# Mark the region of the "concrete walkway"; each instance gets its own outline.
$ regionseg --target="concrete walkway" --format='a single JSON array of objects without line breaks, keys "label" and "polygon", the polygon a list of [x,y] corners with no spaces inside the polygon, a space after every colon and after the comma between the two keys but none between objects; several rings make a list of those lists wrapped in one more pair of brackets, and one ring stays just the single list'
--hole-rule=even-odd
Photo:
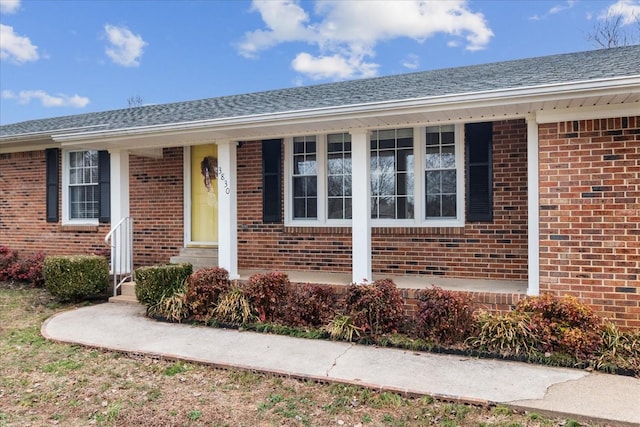
[{"label": "concrete walkway", "polygon": [[596,422],[606,425],[640,426],[640,379],[561,368],[546,367],[530,364],[370,347],[322,340],[310,340],[267,334],[157,322],[145,317],[143,306],[124,304],[102,304],[60,313],[47,320],[42,327],[42,334],[48,339],[117,351],[139,353],[208,364],[214,366],[247,369],[307,379],[339,382],[416,395],[429,395],[439,398],[478,404],[496,403],[537,412]]}]

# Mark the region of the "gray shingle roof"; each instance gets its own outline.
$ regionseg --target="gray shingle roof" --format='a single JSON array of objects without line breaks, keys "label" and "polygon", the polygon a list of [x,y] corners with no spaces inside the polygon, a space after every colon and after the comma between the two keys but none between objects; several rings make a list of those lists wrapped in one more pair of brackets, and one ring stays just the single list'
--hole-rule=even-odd
[{"label": "gray shingle roof", "polygon": [[[324,107],[339,107],[352,105],[470,93],[478,93],[501,89],[513,89],[627,76],[640,75],[640,45],[631,46],[541,57],[381,77],[237,95],[84,114],[35,120],[0,126],[0,139],[27,133],[58,133],[63,129],[83,128],[87,130],[100,130],[123,129],[222,118],[242,117],[256,115],[300,111]],[[86,129],[93,126],[100,126],[93,129]]]}]

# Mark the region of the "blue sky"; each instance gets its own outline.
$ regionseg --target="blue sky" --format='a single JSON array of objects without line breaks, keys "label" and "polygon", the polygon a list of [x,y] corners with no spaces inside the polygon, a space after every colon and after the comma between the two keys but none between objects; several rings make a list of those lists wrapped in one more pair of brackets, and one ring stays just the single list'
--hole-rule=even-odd
[{"label": "blue sky", "polygon": [[383,0],[311,1],[279,0],[254,1],[88,0],[0,0],[0,124],[49,117],[125,108],[130,98],[136,97],[146,104],[166,103],[374,76],[394,74],[594,49],[596,45],[587,37],[606,16],[620,17],[624,30],[637,35],[640,0],[601,0],[473,1],[455,0],[435,1]]}]

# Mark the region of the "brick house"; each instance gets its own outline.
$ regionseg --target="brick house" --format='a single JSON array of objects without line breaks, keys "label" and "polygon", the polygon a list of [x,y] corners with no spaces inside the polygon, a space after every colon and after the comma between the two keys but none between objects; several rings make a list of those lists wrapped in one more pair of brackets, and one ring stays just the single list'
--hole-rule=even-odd
[{"label": "brick house", "polygon": [[626,327],[640,328],[640,45],[231,96],[30,121],[0,126],[0,243],[25,252],[41,250],[48,254],[91,253],[105,251],[104,236],[124,218],[133,218],[133,260],[136,266],[183,260],[216,263],[238,278],[256,271],[286,271],[293,280],[340,285],[391,276],[410,298],[413,289],[433,284],[469,292],[486,308],[505,309],[523,296],[547,292],[576,295],[603,315]]}]

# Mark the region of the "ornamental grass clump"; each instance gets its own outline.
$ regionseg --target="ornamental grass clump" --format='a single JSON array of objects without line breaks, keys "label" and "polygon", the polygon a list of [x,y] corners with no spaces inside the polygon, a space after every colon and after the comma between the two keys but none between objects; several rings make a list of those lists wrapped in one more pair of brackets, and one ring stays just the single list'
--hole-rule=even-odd
[{"label": "ornamental grass clump", "polygon": [[503,357],[512,356],[527,356],[536,351],[537,347],[537,338],[534,333],[530,328],[531,316],[525,313],[511,312],[506,314],[493,314],[485,312],[479,315],[477,319],[477,334],[466,341],[467,345],[476,350],[487,353],[497,354]]},{"label": "ornamental grass clump", "polygon": [[241,287],[234,286],[230,289],[221,295],[214,311],[214,317],[216,321],[233,325],[243,325],[248,324],[256,319],[255,311],[249,298]]},{"label": "ornamental grass clump", "polygon": [[223,268],[217,267],[209,267],[200,269],[191,274],[186,281],[185,294],[185,301],[190,313],[194,320],[206,322],[210,320],[214,314],[215,308],[218,302],[220,295],[226,292],[231,288],[228,271]]},{"label": "ornamental grass clump", "polygon": [[473,334],[474,326],[474,311],[471,299],[467,294],[442,289],[435,286],[417,292],[418,308],[415,319],[416,327],[416,335],[421,338],[433,341],[439,344],[451,344],[463,341]]},{"label": "ornamental grass clump", "polygon": [[364,333],[376,337],[385,334],[398,332],[404,321],[403,300],[393,281],[388,279],[381,279],[369,284],[353,284],[348,287],[344,301],[344,311],[352,320],[354,325]]}]

